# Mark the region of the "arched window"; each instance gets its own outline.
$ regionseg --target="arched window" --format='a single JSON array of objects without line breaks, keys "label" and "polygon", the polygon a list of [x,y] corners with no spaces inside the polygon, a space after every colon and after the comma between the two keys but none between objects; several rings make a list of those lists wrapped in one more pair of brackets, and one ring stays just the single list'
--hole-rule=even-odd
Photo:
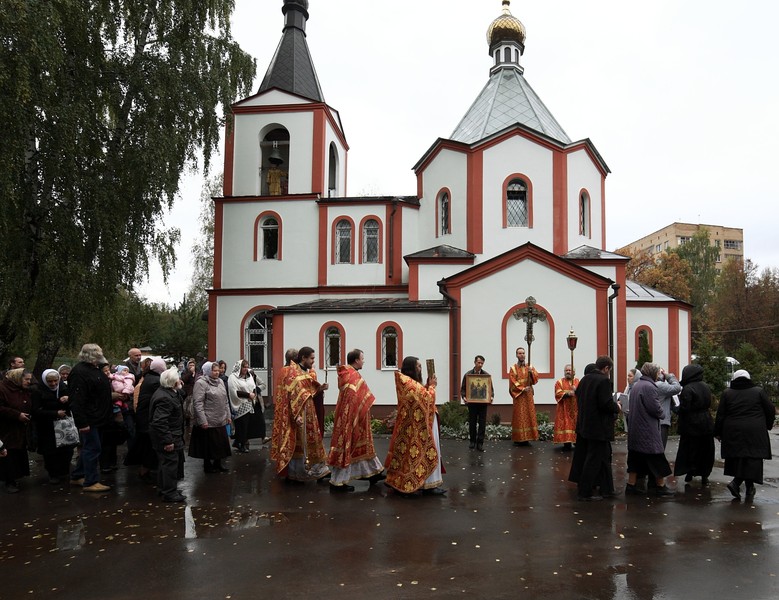
[{"label": "arched window", "polygon": [[341,344],[341,335],[340,330],[336,327],[332,326],[327,329],[325,335],[325,364],[326,368],[335,367],[342,363],[340,350]]},{"label": "arched window", "polygon": [[331,143],[329,149],[328,183],[328,197],[334,197],[338,195],[338,173],[339,169],[338,152],[335,143]]},{"label": "arched window", "polygon": [[580,195],[579,204],[579,234],[588,237],[591,235],[590,214],[590,198],[586,191],[582,191]]},{"label": "arched window", "polygon": [[381,336],[381,368],[398,368],[399,362],[399,357],[398,330],[393,326],[387,326],[382,329]]},{"label": "arched window", "polygon": [[443,235],[450,234],[450,198],[448,192],[443,192],[440,197],[439,207],[440,227],[440,234]]},{"label": "arched window", "polygon": [[506,63],[510,63],[511,61],[511,49],[507,47],[508,48],[504,48],[504,62]]},{"label": "arched window", "polygon": [[274,217],[266,217],[261,225],[262,233],[262,259],[278,259],[279,251],[279,223]]},{"label": "arched window", "polygon": [[508,184],[506,190],[506,219],[508,227],[528,227],[529,219],[528,192],[528,187],[526,182],[520,179],[512,179]]},{"label": "arched window", "polygon": [[268,368],[268,354],[269,330],[270,320],[264,313],[260,312],[255,314],[249,321],[244,332],[245,354],[246,359],[252,369],[264,370]]},{"label": "arched window", "polygon": [[373,219],[368,219],[363,223],[362,230],[362,262],[367,263],[376,263],[380,262],[380,232],[378,220]]},{"label": "arched window", "polygon": [[274,125],[260,140],[261,155],[260,174],[260,195],[271,195],[275,196],[288,194],[290,143],[290,135],[287,129],[279,125]]},{"label": "arched window", "polygon": [[335,263],[340,264],[348,264],[352,262],[352,225],[347,219],[342,219],[336,223],[335,234]]}]

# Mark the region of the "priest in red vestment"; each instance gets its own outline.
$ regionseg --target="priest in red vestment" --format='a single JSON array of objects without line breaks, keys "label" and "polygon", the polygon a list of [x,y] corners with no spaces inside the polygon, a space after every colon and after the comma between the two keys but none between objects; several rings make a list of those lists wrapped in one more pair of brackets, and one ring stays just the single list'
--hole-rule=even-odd
[{"label": "priest in red vestment", "polygon": [[509,373],[509,391],[513,401],[512,430],[512,441],[517,445],[529,445],[530,440],[538,440],[538,432],[534,398],[533,385],[538,382],[538,375],[535,368],[525,363],[525,351],[524,347],[518,347],[516,351],[517,363],[512,366]]},{"label": "priest in red vestment", "polygon": [[563,378],[559,379],[555,384],[555,399],[557,403],[554,426],[553,443],[564,443],[564,450],[572,450],[572,444],[576,442],[577,403],[576,390],[580,381],[575,377],[572,365],[566,365]]},{"label": "priest in red vestment", "polygon": [[421,363],[417,357],[407,357],[403,360],[401,371],[395,373],[396,389],[398,402],[397,417],[386,460],[387,474],[385,484],[402,494],[413,494],[421,489],[423,494],[442,495],[447,492],[442,486],[442,478],[443,468],[441,458],[437,414],[435,403],[435,388],[437,381],[435,376],[428,380],[427,385],[422,385]]},{"label": "priest in red vestment", "polygon": [[331,469],[330,490],[334,492],[347,492],[355,489],[348,483],[354,479],[366,479],[372,484],[384,479],[384,466],[377,456],[373,442],[370,409],[376,399],[360,374],[364,361],[364,353],[356,348],[347,354],[348,365],[339,365],[338,370],[338,379],[339,395],[335,411],[331,447],[327,463]]},{"label": "priest in red vestment", "polygon": [[274,418],[271,452],[271,459],[277,462],[276,469],[278,474],[294,481],[320,480],[329,474],[323,442],[313,401],[314,396],[321,387],[309,370],[313,366],[315,357],[313,348],[305,347],[298,352],[297,360],[284,367],[278,383],[275,397]]}]

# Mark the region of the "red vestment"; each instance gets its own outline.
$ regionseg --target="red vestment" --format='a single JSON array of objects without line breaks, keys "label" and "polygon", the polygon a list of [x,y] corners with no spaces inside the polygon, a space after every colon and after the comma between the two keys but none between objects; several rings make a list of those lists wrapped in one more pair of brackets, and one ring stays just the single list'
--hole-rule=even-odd
[{"label": "red vestment", "polygon": [[435,386],[427,387],[396,370],[395,377],[398,404],[397,417],[385,464],[387,471],[386,484],[403,493],[411,493],[423,487],[430,488],[439,486],[441,481],[425,484],[428,478],[440,464],[441,458],[435,443],[433,429],[436,412],[435,401]]},{"label": "red vestment", "polygon": [[577,399],[575,393],[579,380],[575,377],[572,381],[566,378],[561,378],[555,384],[555,399],[557,403],[554,429],[553,442],[558,443],[576,443],[576,426],[578,409],[577,404]]},{"label": "red vestment", "polygon": [[538,375],[536,369],[532,366],[513,364],[509,373],[509,391],[513,401],[512,430],[512,442],[523,442],[538,439],[538,432],[536,415],[534,403],[534,394],[532,386],[538,382]]},{"label": "red vestment", "polygon": [[351,366],[341,365],[337,369],[338,377],[339,395],[335,411],[331,447],[328,459],[328,466],[345,468],[357,462],[374,458],[376,454],[373,442],[370,419],[370,409],[376,399],[358,371]]},{"label": "red vestment", "polygon": [[[298,364],[293,362],[290,366],[283,367],[276,388],[271,453],[271,459],[277,462],[276,473],[281,474],[293,458],[305,458],[307,464],[324,463],[326,456],[313,402],[313,398],[320,386],[310,372],[303,371]],[[295,420],[300,416],[304,416],[304,423],[299,427]]]}]

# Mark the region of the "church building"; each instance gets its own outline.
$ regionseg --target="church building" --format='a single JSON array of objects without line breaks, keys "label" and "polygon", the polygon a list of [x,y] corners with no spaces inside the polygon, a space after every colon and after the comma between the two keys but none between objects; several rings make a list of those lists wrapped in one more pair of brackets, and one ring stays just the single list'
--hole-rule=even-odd
[{"label": "church building", "polygon": [[[475,354],[485,355],[495,388],[495,412],[509,415],[508,373],[518,346],[526,347],[528,303],[543,316],[533,324],[530,360],[541,376],[534,393],[537,405],[554,405],[553,385],[571,359],[567,338],[576,336],[575,366],[578,376],[598,355],[611,354],[615,361],[615,389],[626,386],[626,372],[636,364],[640,336],[646,338],[655,361],[677,374],[690,358],[690,305],[626,279],[626,257],[606,251],[606,177],[611,171],[590,139],[572,141],[525,78],[522,64],[526,35],[524,24],[511,14],[508,0],[487,31],[490,64],[485,60],[486,83],[450,136],[437,139],[413,166],[417,184],[411,195],[356,197],[346,195],[348,145],[339,111],[326,103],[306,40],[309,1],[283,0],[283,34],[257,93],[234,104],[226,141],[223,197],[215,198],[215,253],[213,289],[209,290],[209,356],[230,362],[244,357],[271,388],[287,348],[314,347],[320,379],[336,381],[335,368],[352,348],[362,348],[366,358],[362,373],[375,394],[377,407],[396,405],[393,373],[407,354],[435,361],[438,402],[458,398],[461,378],[472,367]],[[326,394],[326,404],[335,404],[337,391]]]}]

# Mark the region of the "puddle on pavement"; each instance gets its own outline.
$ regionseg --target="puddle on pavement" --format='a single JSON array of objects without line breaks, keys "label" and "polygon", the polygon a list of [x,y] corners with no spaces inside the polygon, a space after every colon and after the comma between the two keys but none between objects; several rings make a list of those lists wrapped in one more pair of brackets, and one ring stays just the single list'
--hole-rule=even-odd
[{"label": "puddle on pavement", "polygon": [[185,538],[219,538],[259,528],[286,524],[292,522],[325,518],[324,512],[305,513],[263,512],[250,509],[240,510],[229,510],[225,516],[223,508],[193,508],[186,520]]},{"label": "puddle on pavement", "polygon": [[84,523],[80,520],[76,521],[59,524],[57,528],[56,543],[56,549],[63,551],[77,550],[84,545],[86,541],[85,528]]}]

